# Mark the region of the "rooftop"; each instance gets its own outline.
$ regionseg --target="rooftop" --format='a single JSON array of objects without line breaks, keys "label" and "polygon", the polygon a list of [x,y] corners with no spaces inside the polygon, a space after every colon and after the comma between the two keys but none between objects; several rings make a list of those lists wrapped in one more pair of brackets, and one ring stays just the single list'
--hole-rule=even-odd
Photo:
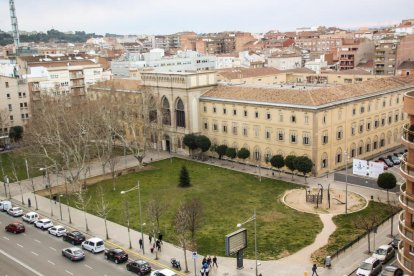
[{"label": "rooftop", "polygon": [[398,67],[399,70],[404,69],[414,69],[414,61],[413,61],[405,60],[407,61],[403,61]]},{"label": "rooftop", "polygon": [[312,108],[321,107],[325,105],[331,105],[336,103],[349,101],[371,96],[394,89],[401,89],[407,87],[414,87],[414,77],[410,76],[406,77],[396,77],[376,79],[357,84],[343,85],[325,88],[296,90],[286,89],[260,88],[233,86],[218,86],[203,94],[200,100],[229,101],[256,104],[285,106],[306,107]]},{"label": "rooftop", "polygon": [[224,78],[229,80],[234,79],[265,76],[270,75],[275,75],[281,72],[281,71],[275,68],[269,67],[265,67],[261,68],[235,68],[229,69],[217,70],[217,74],[222,76]]}]

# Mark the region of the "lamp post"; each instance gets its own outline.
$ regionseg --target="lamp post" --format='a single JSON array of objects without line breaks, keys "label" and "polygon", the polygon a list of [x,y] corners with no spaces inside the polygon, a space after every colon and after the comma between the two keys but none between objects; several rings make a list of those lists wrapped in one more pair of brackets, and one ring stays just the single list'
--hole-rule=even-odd
[{"label": "lamp post", "polygon": [[249,222],[254,221],[254,238],[255,262],[255,275],[258,276],[258,267],[257,250],[257,234],[256,217],[256,209],[254,209],[254,211],[253,216],[249,218],[249,219],[242,223],[237,224],[238,229],[239,228],[245,224]]},{"label": "lamp post", "polygon": [[138,190],[138,201],[139,207],[140,227],[142,243],[142,246],[143,254],[145,254],[144,238],[143,233],[143,226],[146,224],[142,222],[142,208],[140,192],[140,182],[138,181],[136,186],[130,189],[125,191],[121,191],[121,194],[125,194],[132,191]]},{"label": "lamp post", "polygon": [[51,185],[48,171],[49,167],[42,167],[44,168],[39,168],[40,171],[45,171],[46,176],[47,184],[49,191],[49,198],[51,211],[51,215],[53,218],[53,207],[52,202]]},{"label": "lamp post", "polygon": [[344,152],[345,156],[346,170],[346,174],[345,178],[346,182],[345,193],[346,191],[345,200],[345,214],[347,214],[348,208],[348,199],[347,194],[348,188],[347,190],[348,182],[348,152],[346,151]]},{"label": "lamp post", "polygon": [[60,194],[58,198],[59,198],[59,205],[60,215],[60,219],[63,220],[62,215],[61,201],[61,197],[64,195]]}]

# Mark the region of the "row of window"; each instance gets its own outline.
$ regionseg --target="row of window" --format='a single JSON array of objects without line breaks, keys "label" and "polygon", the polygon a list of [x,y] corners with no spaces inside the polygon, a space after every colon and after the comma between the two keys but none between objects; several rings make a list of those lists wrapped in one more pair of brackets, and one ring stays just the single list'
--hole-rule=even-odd
[{"label": "row of window", "polygon": [[[28,107],[28,103],[26,102],[22,103],[20,103],[20,109],[27,109]],[[8,104],[8,110],[11,111],[13,110],[12,104]]]},{"label": "row of window", "polygon": [[[29,118],[29,114],[27,113],[22,114],[24,113],[21,114],[21,119],[28,119]],[[12,115],[10,115],[9,118],[12,123],[14,120],[14,116]]]},{"label": "row of window", "polygon": [[[18,97],[21,98],[25,98],[26,96],[26,92],[18,92]],[[7,99],[11,99],[11,94],[9,93],[6,94]]]}]

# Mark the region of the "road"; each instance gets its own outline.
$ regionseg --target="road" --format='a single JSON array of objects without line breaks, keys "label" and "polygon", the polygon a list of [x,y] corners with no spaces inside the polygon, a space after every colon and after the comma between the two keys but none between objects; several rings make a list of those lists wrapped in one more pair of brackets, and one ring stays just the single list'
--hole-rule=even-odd
[{"label": "road", "polygon": [[59,238],[49,235],[47,231],[43,231],[25,223],[26,229],[26,233],[16,235],[6,232],[3,228],[8,224],[17,220],[22,220],[19,218],[12,218],[6,213],[0,212],[0,271],[0,275],[63,275],[71,276],[78,275],[86,275],[90,276],[97,275],[101,276],[104,275],[132,275],[126,269],[125,264],[121,264],[117,265],[108,261],[104,258],[102,253],[95,255],[87,251],[85,260],[78,262],[72,262],[61,255],[61,249],[72,246]]}]

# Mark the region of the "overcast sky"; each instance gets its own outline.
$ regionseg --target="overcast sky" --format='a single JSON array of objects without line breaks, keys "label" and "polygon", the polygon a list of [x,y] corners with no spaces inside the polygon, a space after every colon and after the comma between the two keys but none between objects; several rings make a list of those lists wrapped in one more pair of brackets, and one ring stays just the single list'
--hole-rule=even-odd
[{"label": "overcast sky", "polygon": [[[165,34],[183,31],[194,31],[199,33],[237,30],[255,32],[265,32],[269,30],[293,30],[297,27],[308,26],[337,26],[347,28],[354,28],[362,26],[379,26],[398,23],[403,19],[414,17],[414,0],[241,0],[96,0],[15,0],[16,11],[20,30],[31,31],[45,31],[52,28],[62,31],[79,30],[101,34],[109,33],[126,34]],[[11,31],[8,0],[0,0],[0,30]]]}]

